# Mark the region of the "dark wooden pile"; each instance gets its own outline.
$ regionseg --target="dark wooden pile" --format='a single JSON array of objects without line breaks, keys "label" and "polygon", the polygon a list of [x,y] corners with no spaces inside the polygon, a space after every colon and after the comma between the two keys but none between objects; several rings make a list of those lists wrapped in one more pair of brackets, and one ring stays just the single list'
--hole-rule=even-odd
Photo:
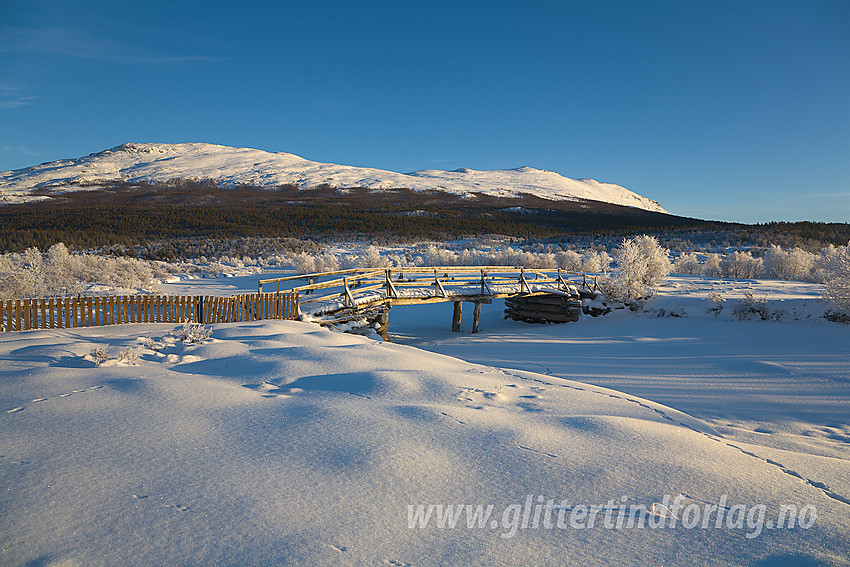
[{"label": "dark wooden pile", "polygon": [[579,296],[560,292],[535,292],[519,294],[505,299],[505,318],[532,323],[558,323],[575,322],[579,320],[581,312],[581,300]]}]

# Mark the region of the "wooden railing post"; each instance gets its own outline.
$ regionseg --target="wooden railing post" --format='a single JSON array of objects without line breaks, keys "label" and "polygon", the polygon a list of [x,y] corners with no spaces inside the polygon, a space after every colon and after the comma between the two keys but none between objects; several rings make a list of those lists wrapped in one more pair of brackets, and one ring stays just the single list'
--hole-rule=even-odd
[{"label": "wooden railing post", "polygon": [[344,305],[349,306],[354,306],[355,303],[348,284],[348,278],[343,278],[344,292]]},{"label": "wooden railing post", "polygon": [[486,280],[487,274],[485,270],[481,270],[481,294],[487,294],[491,295],[493,294],[492,290]]},{"label": "wooden railing post", "polygon": [[442,284],[439,279],[438,272],[435,268],[434,272],[435,282],[435,296],[442,297],[446,297],[447,294]]},{"label": "wooden railing post", "polygon": [[390,269],[386,269],[386,297],[398,298],[399,296],[397,290],[392,281],[392,274]]}]

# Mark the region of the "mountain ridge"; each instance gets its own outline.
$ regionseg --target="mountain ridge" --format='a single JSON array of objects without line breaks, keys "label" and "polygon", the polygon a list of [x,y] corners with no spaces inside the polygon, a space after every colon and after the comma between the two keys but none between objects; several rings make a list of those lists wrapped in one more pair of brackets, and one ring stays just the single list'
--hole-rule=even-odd
[{"label": "mountain ridge", "polygon": [[498,197],[534,196],[552,200],[583,200],[597,201],[655,212],[668,213],[658,203],[618,185],[589,179],[572,179],[551,171],[525,166],[509,169],[483,171],[461,168],[451,171],[432,169],[401,173],[378,169],[312,161],[287,152],[275,152],[202,143],[126,143],[84,157],[48,162],[22,169],[0,172],[0,204],[15,204],[49,199],[54,194],[96,188],[114,183],[161,182],[176,179],[208,179],[223,186],[246,185],[264,187],[293,185],[305,190],[328,186],[340,188],[366,188],[374,191],[403,188],[418,191],[440,191],[457,195],[477,194]]}]

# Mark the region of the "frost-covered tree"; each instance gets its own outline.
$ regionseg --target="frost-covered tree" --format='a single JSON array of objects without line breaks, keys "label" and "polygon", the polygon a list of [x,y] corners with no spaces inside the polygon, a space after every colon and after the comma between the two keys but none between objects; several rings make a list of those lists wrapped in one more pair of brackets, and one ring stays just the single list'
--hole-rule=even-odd
[{"label": "frost-covered tree", "polygon": [[656,287],[667,277],[671,270],[671,266],[668,250],[660,245],[655,237],[644,235],[631,239],[624,239],[620,247],[614,251],[614,258],[617,265],[611,290],[614,295],[625,300],[643,299],[651,295]]},{"label": "frost-covered tree", "polygon": [[796,247],[791,250],[787,251],[776,245],[771,245],[763,257],[765,275],[770,278],[788,280],[807,281],[812,279],[812,270],[816,257],[815,255]]},{"label": "frost-covered tree", "polygon": [[702,274],[702,267],[696,254],[694,253],[684,253],[675,261],[673,269],[674,272],[679,274],[700,275]]},{"label": "frost-covered tree", "polygon": [[316,273],[316,264],[314,256],[308,253],[299,253],[294,256],[292,262],[293,268],[297,273],[301,274]]},{"label": "frost-covered tree", "polygon": [[731,254],[725,255],[720,263],[720,269],[723,277],[738,279],[752,279],[760,277],[764,270],[762,258],[755,258],[748,252],[735,251]]},{"label": "frost-covered tree", "polygon": [[373,245],[369,245],[361,254],[361,263],[363,267],[377,268],[386,267],[387,263],[382,257],[378,248]]},{"label": "frost-covered tree", "polygon": [[713,277],[719,277],[722,275],[722,271],[721,267],[722,259],[721,255],[716,253],[710,253],[707,257],[702,267],[702,275]]},{"label": "frost-covered tree", "polygon": [[555,256],[558,267],[563,270],[577,272],[581,270],[582,266],[582,257],[576,252],[572,250],[567,250],[556,254]]},{"label": "frost-covered tree", "polygon": [[836,248],[834,252],[830,255],[830,262],[825,266],[826,276],[824,297],[838,308],[846,312],[850,313],[850,242],[848,245]]},{"label": "frost-covered tree", "polygon": [[582,255],[581,271],[588,273],[606,273],[610,268],[611,258],[607,252],[603,251],[596,251],[592,250]]}]

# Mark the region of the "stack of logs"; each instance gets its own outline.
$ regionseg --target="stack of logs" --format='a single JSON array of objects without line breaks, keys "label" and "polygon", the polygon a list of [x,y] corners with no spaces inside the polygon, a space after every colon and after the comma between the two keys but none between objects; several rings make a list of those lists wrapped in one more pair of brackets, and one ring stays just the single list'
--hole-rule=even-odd
[{"label": "stack of logs", "polygon": [[580,296],[576,293],[553,292],[544,292],[522,293],[505,299],[505,318],[532,323],[558,323],[575,322],[579,320],[582,307]]}]

